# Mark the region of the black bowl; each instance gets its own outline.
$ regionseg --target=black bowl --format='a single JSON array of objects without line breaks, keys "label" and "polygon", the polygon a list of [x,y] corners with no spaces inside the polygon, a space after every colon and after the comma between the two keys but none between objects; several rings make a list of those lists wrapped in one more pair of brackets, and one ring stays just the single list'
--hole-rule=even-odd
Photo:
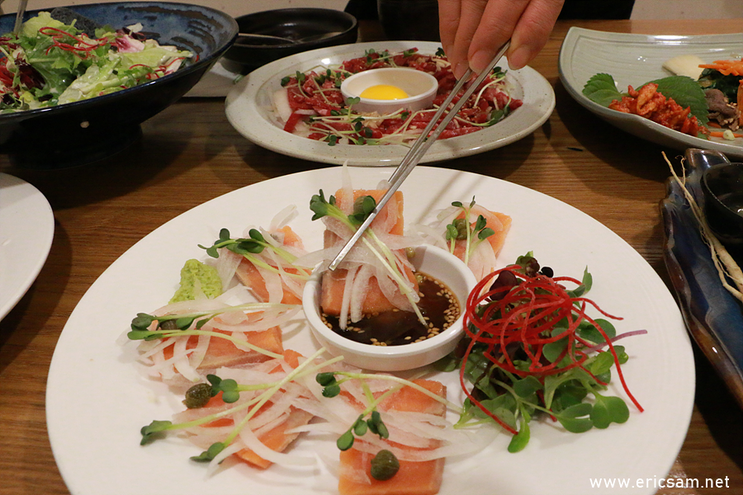
[{"label": "black bowl", "polygon": [[[353,15],[338,10],[315,8],[291,8],[259,12],[236,18],[240,33],[268,36],[264,38],[238,36],[236,42],[224,55],[229,67],[246,73],[270,62],[304,51],[332,46],[355,43],[358,35],[358,23]],[[285,38],[283,42],[279,39],[269,37]]]},{"label": "black bowl", "polygon": [[743,163],[724,163],[709,167],[704,172],[701,180],[702,188],[705,198],[705,215],[710,227],[723,244],[737,253],[743,249]]},{"label": "black bowl", "polygon": [[[141,135],[140,124],[169,106],[190,90],[234,42],[238,32],[237,23],[232,17],[218,10],[197,5],[163,2],[121,2],[70,6],[66,8],[99,24],[107,24],[115,28],[125,27],[139,22],[143,25],[142,33],[164,45],[172,45],[192,51],[196,56],[176,72],[145,84],[87,100],[46,108],[0,115],[0,152],[9,154],[14,165],[41,168],[61,168],[99,160],[124,149]],[[12,31],[16,14],[0,16],[0,34]],[[38,15],[39,10],[26,12],[25,19]]]}]

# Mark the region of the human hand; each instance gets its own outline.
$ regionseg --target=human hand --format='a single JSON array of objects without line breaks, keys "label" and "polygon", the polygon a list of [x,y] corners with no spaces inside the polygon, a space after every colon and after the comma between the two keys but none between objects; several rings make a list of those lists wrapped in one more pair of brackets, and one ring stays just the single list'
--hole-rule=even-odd
[{"label": "human hand", "polygon": [[439,0],[439,13],[440,35],[444,51],[452,65],[454,74],[458,79],[465,73],[468,67],[479,74],[491,62],[498,49],[510,38],[511,43],[507,53],[509,67],[514,70],[522,68],[532,60],[545,45],[565,0]]}]

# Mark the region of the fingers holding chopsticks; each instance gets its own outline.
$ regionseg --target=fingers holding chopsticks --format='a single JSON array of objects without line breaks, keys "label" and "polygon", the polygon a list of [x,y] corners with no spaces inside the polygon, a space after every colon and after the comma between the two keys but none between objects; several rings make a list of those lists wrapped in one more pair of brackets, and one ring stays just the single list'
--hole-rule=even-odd
[{"label": "fingers holding chopsticks", "polygon": [[477,73],[483,70],[492,59],[498,48],[511,38],[511,45],[507,55],[510,68],[519,69],[529,63],[545,45],[565,0],[439,0],[440,34],[443,48],[452,65],[454,74],[459,79],[469,67]]}]

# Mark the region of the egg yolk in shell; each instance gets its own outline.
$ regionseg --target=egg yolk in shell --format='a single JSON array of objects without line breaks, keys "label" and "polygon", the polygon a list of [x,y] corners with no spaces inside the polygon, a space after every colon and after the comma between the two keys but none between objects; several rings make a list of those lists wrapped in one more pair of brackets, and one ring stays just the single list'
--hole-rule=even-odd
[{"label": "egg yolk in shell", "polygon": [[379,100],[394,100],[407,98],[408,94],[403,90],[397,86],[385,84],[377,84],[369,87],[363,90],[359,96],[363,98]]}]

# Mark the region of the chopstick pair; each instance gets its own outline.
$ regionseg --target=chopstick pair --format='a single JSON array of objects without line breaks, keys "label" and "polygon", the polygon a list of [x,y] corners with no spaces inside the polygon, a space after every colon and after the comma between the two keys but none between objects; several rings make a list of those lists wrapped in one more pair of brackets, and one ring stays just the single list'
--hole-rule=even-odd
[{"label": "chopstick pair", "polygon": [[[509,39],[498,51],[488,66],[476,78],[450,110],[448,109],[452,102],[466,82],[471,78],[473,71],[469,68],[460,79],[419,136],[415,141],[399,165],[388,180],[389,187],[374,209],[346,243],[329,265],[329,270],[334,271],[361,237],[378,214],[419,162],[426,152],[459,111],[464,104],[484,79],[492,70],[506,52],[510,44]],[[437,127],[437,122],[446,111],[446,115]]]}]

